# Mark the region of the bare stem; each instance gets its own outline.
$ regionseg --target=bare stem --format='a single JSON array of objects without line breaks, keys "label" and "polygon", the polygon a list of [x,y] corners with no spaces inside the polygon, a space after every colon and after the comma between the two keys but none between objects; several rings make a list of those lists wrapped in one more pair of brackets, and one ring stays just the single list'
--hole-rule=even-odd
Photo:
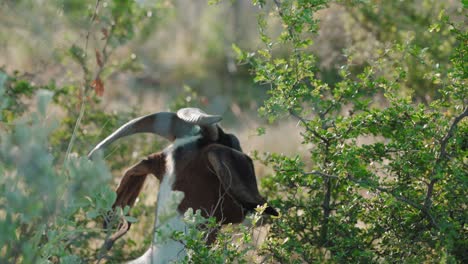
[{"label": "bare stem", "polygon": [[[76,138],[77,132],[80,125],[85,112],[85,95],[88,89],[87,88],[90,82],[88,70],[85,64],[86,60],[82,66],[84,73],[83,80],[84,82],[82,86],[81,100],[80,111],[74,127],[73,132],[66,151],[64,163],[68,162],[69,158],[74,142]],[[96,0],[95,8],[93,14],[91,18],[91,23],[87,31],[85,39],[85,46],[84,51],[86,57],[88,47],[89,39],[91,31],[93,24],[96,19],[100,2],[102,0]],[[102,68],[97,72],[100,74]],[[107,45],[107,39],[106,41],[106,47]]]}]

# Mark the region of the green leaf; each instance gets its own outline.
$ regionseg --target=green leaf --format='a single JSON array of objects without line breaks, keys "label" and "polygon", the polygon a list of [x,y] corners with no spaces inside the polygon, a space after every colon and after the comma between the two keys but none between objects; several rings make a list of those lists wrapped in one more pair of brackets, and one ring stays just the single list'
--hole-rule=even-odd
[{"label": "green leaf", "polygon": [[125,220],[130,223],[134,223],[138,221],[135,217],[129,216],[125,216]]},{"label": "green leaf", "polygon": [[89,210],[86,214],[87,218],[92,219],[94,219],[100,215],[98,211],[92,210],[90,212]]}]

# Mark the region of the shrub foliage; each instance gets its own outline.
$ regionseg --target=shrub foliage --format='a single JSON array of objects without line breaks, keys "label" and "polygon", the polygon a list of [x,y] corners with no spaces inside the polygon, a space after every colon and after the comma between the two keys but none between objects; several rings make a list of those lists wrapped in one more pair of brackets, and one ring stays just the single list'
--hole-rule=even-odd
[{"label": "shrub foliage", "polygon": [[[436,20],[418,19],[423,28],[416,38],[406,38],[398,34],[378,34],[386,47],[357,68],[353,63],[353,50],[345,53],[347,60],[340,69],[338,80],[328,83],[323,80],[311,48],[319,23],[314,14],[331,3],[326,0],[256,0],[252,3],[259,7],[258,26],[262,48],[247,52],[234,45],[239,61],[247,65],[257,83],[268,88],[268,96],[258,113],[270,122],[290,117],[298,122],[298,129],[307,152],[291,156],[275,153],[254,152],[255,158],[273,169],[262,181],[263,192],[282,213],[281,218],[265,220],[270,233],[258,246],[251,235],[261,219],[259,213],[251,215],[247,225],[225,227],[211,248],[204,244],[209,232],[196,227],[217,228],[213,219],[203,219],[198,212],[187,212],[184,219],[191,228],[186,234],[174,233],[168,235],[186,244],[188,254],[182,263],[366,263],[425,262],[467,263],[468,244],[466,198],[468,194],[468,97],[467,26],[442,12]],[[140,252],[130,250],[134,243],[117,244],[110,253],[102,245],[124,220],[132,222],[143,212],[126,208],[110,213],[116,195],[110,187],[111,172],[100,156],[93,163],[84,156],[93,143],[136,113],[108,114],[99,109],[100,96],[105,90],[106,76],[118,70],[136,69],[131,60],[108,65],[112,51],[130,41],[139,29],[144,28],[147,11],[132,1],[109,1],[110,7],[98,15],[95,8],[86,18],[92,25],[87,34],[85,48],[71,46],[67,54],[82,70],[82,84],[34,86],[18,73],[8,74],[0,70],[0,263],[87,263],[106,259],[110,262],[136,257]],[[373,1],[334,1],[356,13],[362,10],[361,22],[377,28],[385,27],[376,16]],[[128,142],[105,154],[114,156],[111,168],[120,169],[130,163]],[[454,48],[439,54],[434,43],[445,38]],[[63,119],[53,119],[47,114],[50,104],[65,112]],[[83,4],[79,1],[72,1],[63,8],[71,18],[81,15],[71,12]],[[89,35],[97,39],[95,57],[86,56]],[[423,100],[417,95],[429,85],[433,98]],[[283,30],[277,36],[270,27],[279,21]],[[132,142],[132,147],[142,151],[148,148]],[[172,104],[176,107],[187,104],[181,99]],[[107,229],[102,227],[102,221],[108,221]],[[466,18],[466,2],[462,9]],[[261,127],[260,134],[269,132]]]},{"label": "shrub foliage", "polygon": [[[317,32],[317,23],[312,14],[325,7],[328,1],[313,0],[309,1],[274,1],[277,16],[284,28],[278,39],[268,36],[267,14],[260,15],[259,22],[261,38],[266,47],[255,52],[244,52],[235,47],[241,61],[250,64],[256,81],[269,86],[269,96],[259,113],[272,121],[287,116],[297,120],[304,145],[308,148],[308,155],[286,156],[274,153],[256,154],[258,158],[273,169],[274,173],[262,181],[269,198],[274,197],[273,205],[282,209],[283,217],[274,221],[262,251],[273,261],[284,263],[312,263],[335,262],[341,263],[398,262],[466,262],[467,240],[466,224],[467,170],[468,107],[466,25],[453,23],[442,13],[432,27],[446,28],[457,41],[456,48],[451,51],[450,60],[431,61],[435,64],[443,63],[443,67],[425,66],[424,78],[429,82],[440,84],[439,98],[428,103],[421,103],[402,89],[408,82],[408,62],[424,56],[424,42],[395,39],[390,43],[385,51],[360,72],[356,74],[351,62],[353,54],[348,54],[349,62],[341,67],[339,82],[329,85],[317,77],[315,58],[307,49],[313,42],[311,36]],[[289,49],[288,56],[279,56],[277,50]],[[426,25],[434,38],[442,38],[438,35]],[[256,1],[261,8],[266,1]],[[425,87],[410,87],[421,90]],[[396,62],[395,57],[404,58]]]}]

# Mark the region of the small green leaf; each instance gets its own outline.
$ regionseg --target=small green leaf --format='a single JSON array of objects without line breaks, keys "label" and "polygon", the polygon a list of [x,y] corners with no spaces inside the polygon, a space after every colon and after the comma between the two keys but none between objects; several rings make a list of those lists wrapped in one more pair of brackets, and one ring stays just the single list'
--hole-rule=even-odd
[{"label": "small green leaf", "polygon": [[266,129],[263,127],[258,127],[257,130],[257,135],[260,136],[265,134],[266,133]]},{"label": "small green leaf", "polygon": [[94,219],[100,215],[97,211],[93,210],[89,211],[86,214],[87,218],[92,219]]},{"label": "small green leaf", "polygon": [[125,220],[130,223],[134,223],[138,221],[137,220],[135,217],[129,216],[125,216]]}]

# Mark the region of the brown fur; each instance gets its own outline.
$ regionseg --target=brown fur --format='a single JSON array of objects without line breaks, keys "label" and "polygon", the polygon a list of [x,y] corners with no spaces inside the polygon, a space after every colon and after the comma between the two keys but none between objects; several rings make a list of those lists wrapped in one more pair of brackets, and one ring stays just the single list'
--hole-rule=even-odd
[{"label": "brown fur", "polygon": [[117,190],[116,189],[117,198],[113,206],[114,209],[117,206],[123,207],[128,206],[132,207],[136,199],[141,191],[145,181],[148,174],[152,174],[161,180],[165,172],[165,153],[156,153],[151,155],[146,159],[141,161],[133,166],[125,172],[124,176],[121,181]]},{"label": "brown fur", "polygon": [[[259,194],[252,161],[248,156],[241,152],[223,145],[215,144],[210,144],[200,149],[192,149],[175,154],[181,156],[175,157],[175,181],[172,189],[184,192],[184,198],[178,207],[178,211],[182,214],[189,208],[200,211],[204,217],[215,217],[218,223],[222,224],[243,222],[245,213],[259,205],[263,205],[266,200]],[[150,155],[147,159],[138,163],[126,172],[117,190],[117,199],[114,205],[123,207],[127,205],[132,206],[141,190],[144,182],[148,174],[154,174],[161,182],[166,170],[166,155],[161,152]],[[217,230],[213,230],[208,236],[208,243],[212,243],[215,239]],[[273,212],[277,214],[275,210],[271,208]]]}]

